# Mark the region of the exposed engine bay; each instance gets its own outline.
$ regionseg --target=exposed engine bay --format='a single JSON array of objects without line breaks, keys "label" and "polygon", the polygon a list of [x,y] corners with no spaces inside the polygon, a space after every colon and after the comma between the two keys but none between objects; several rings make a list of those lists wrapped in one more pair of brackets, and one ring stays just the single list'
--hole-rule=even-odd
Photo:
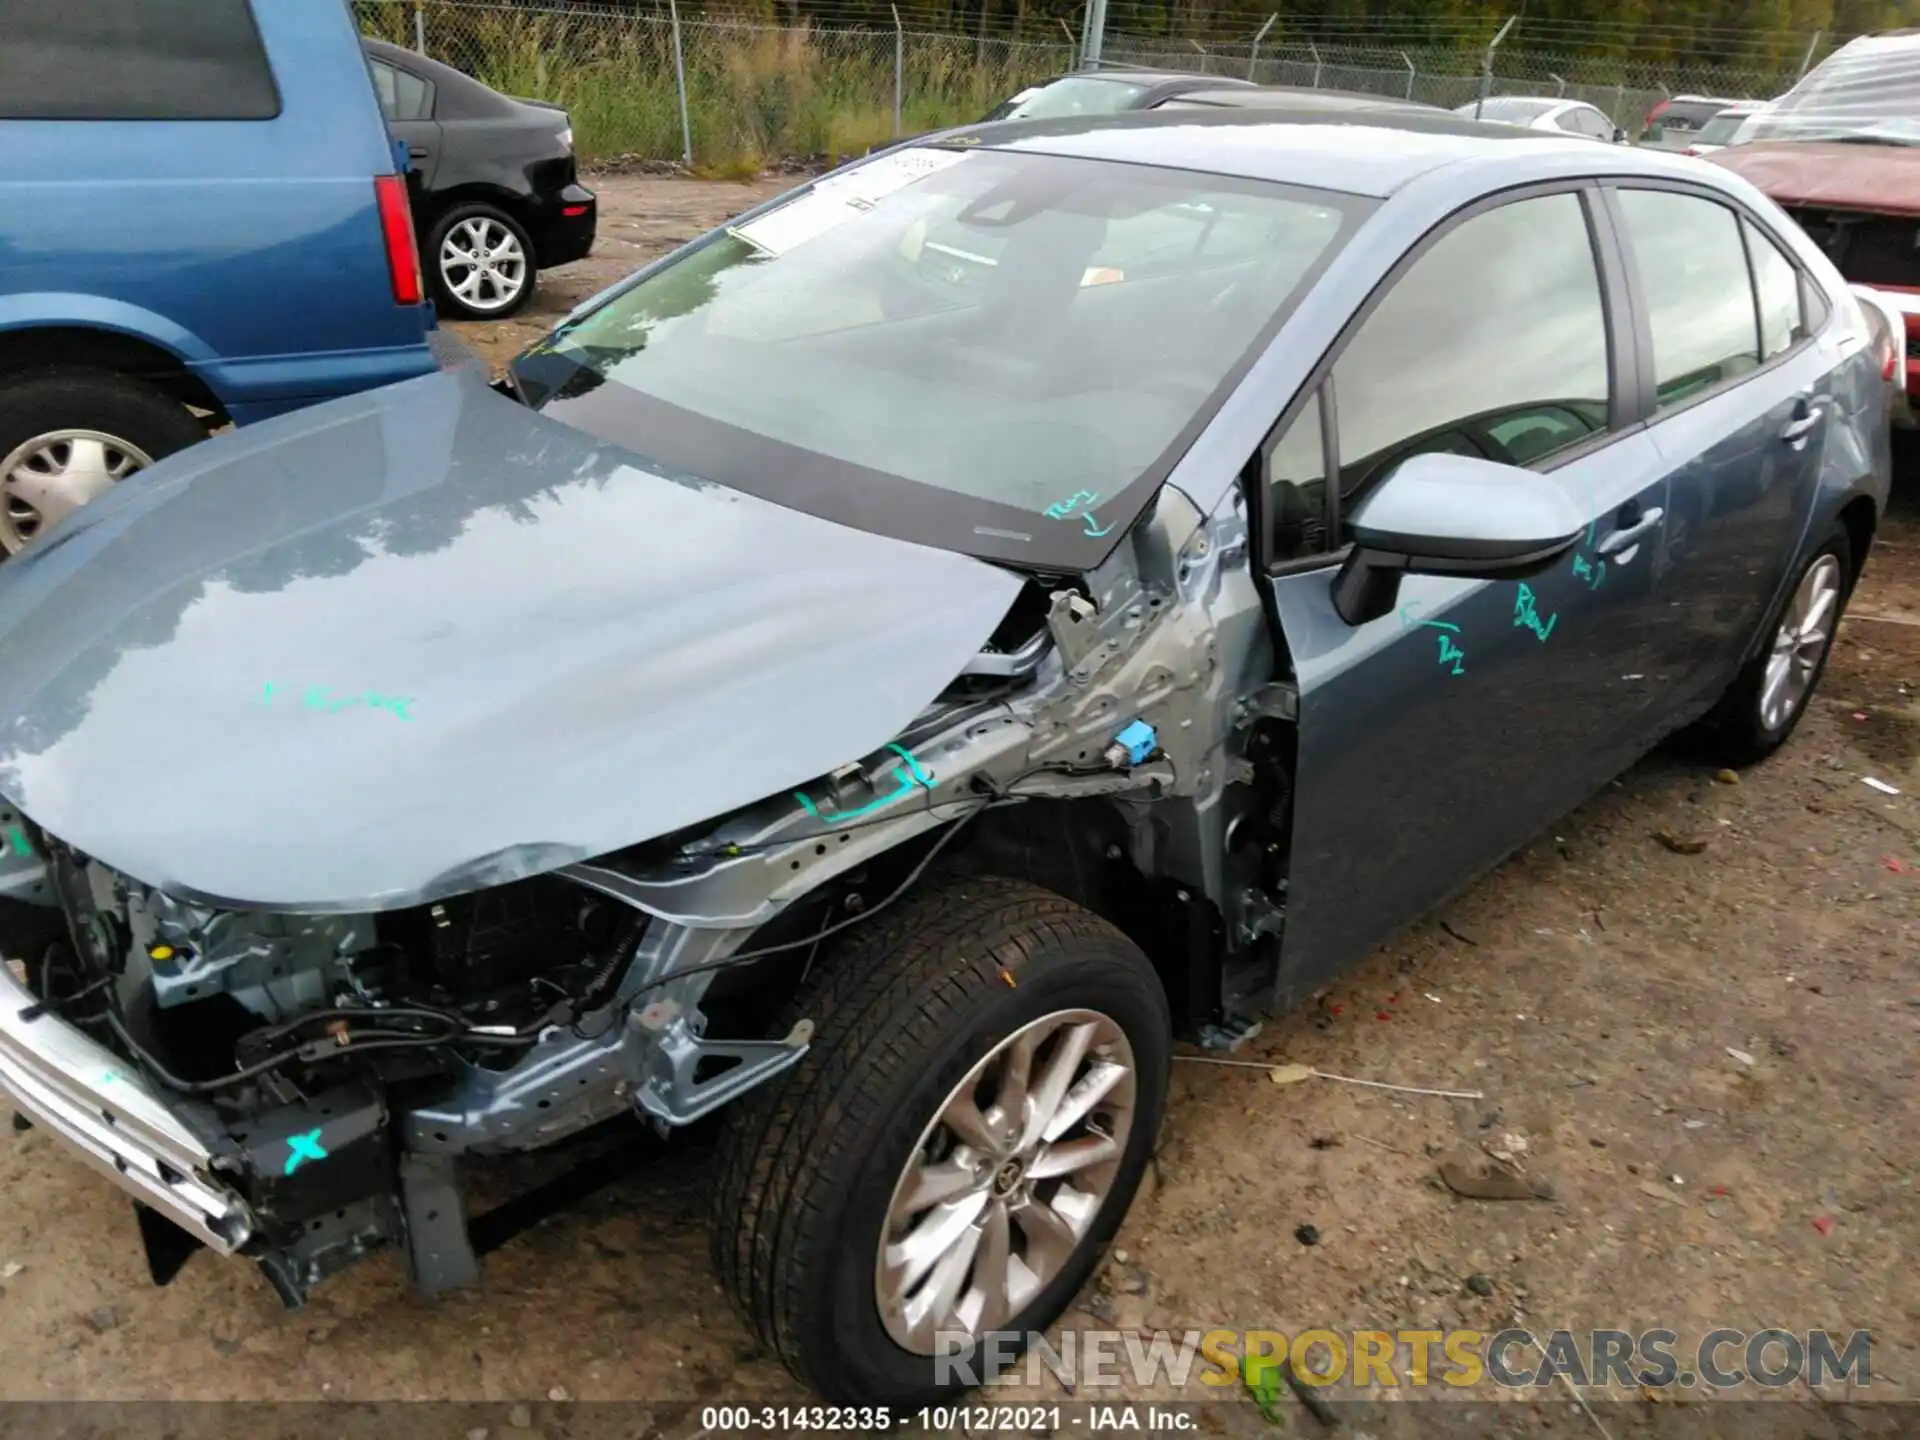
[{"label": "exposed engine bay", "polygon": [[[638,1114],[663,1133],[698,1120],[796,1062],[808,1045],[809,1019],[774,1034],[778,1005],[837,935],[890,905],[939,859],[1030,875],[1163,937],[1202,1020],[1255,1011],[1273,975],[1284,892],[1287,686],[1254,691],[1218,663],[1222,630],[1259,647],[1260,603],[1244,576],[1244,519],[1219,536],[1174,492],[1085,590],[1029,587],[986,649],[887,747],[798,789],[629,849],[425,903],[356,914],[241,911],[188,902],[111,869],[19,818],[41,864],[41,917],[62,921],[30,948],[1,935],[35,1003],[0,1018],[0,1065],[16,1094],[47,1087],[34,1119],[58,1126],[138,1194],[154,1278],[165,1279],[196,1242],[254,1257],[290,1305],[328,1275],[382,1244],[403,1244],[415,1284],[431,1294],[477,1277],[458,1167],[465,1157],[542,1149],[620,1115]],[[78,1030],[58,1071],[26,1073],[29,1027],[63,1022]]]}]

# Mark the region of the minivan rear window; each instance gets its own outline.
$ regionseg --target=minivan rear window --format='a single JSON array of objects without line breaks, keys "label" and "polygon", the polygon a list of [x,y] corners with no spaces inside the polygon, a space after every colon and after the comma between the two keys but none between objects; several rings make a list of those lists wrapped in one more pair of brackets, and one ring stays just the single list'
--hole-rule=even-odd
[{"label": "minivan rear window", "polygon": [[281,108],[274,79],[248,0],[5,0],[5,38],[0,44],[0,119],[103,120],[253,120],[274,118]]}]

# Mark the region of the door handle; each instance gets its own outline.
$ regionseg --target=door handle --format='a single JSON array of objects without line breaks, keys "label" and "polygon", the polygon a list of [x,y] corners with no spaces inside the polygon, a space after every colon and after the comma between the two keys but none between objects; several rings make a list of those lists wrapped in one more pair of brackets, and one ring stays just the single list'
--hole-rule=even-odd
[{"label": "door handle", "polygon": [[1659,506],[1645,510],[1637,521],[1602,538],[1595,547],[1597,553],[1602,556],[1611,556],[1634,545],[1663,520],[1664,511]]},{"label": "door handle", "polygon": [[1821,410],[1815,406],[1808,406],[1804,414],[1797,415],[1780,430],[1780,438],[1790,444],[1795,444],[1804,440],[1818,424],[1821,418]]},{"label": "door handle", "polygon": [[411,143],[408,147],[408,154],[410,158],[418,160],[428,158],[429,152],[427,147]]}]

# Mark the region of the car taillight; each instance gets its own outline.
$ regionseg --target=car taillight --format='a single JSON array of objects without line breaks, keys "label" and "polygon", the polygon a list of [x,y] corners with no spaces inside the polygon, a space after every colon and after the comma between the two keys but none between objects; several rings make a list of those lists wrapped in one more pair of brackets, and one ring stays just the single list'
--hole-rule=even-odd
[{"label": "car taillight", "polygon": [[423,282],[405,179],[397,174],[374,177],[377,203],[394,299],[400,305],[417,305],[423,301]]}]

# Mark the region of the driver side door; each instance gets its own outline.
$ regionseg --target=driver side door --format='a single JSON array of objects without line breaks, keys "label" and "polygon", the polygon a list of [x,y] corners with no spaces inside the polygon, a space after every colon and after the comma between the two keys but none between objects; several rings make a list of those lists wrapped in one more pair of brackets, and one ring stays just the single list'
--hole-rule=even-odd
[{"label": "driver side door", "polygon": [[[1422,239],[1364,306],[1272,439],[1266,465],[1272,586],[1299,697],[1291,855],[1277,1002],[1295,1002],[1382,938],[1470,881],[1626,766],[1658,736],[1664,714],[1647,679],[1654,608],[1651,558],[1669,502],[1662,458],[1634,421],[1634,350],[1618,244],[1594,192],[1578,187],[1537,191],[1468,208]],[[1353,626],[1336,614],[1331,583],[1347,517],[1410,456],[1438,451],[1480,457],[1527,473],[1568,499],[1587,528],[1572,549],[1523,581],[1406,574],[1388,614]]]}]

